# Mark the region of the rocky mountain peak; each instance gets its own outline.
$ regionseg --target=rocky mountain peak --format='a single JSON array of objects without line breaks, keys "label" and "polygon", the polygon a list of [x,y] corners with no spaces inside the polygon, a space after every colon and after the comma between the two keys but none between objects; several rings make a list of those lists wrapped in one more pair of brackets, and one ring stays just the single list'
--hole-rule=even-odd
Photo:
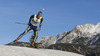
[{"label": "rocky mountain peak", "polygon": [[100,29],[99,31],[100,27],[100,23],[95,24],[97,25],[90,24],[78,25],[72,30],[72,32],[84,34],[84,33],[88,33],[92,34],[96,33],[100,33]]},{"label": "rocky mountain peak", "polygon": [[97,25],[91,24],[77,25],[73,30],[68,32],[66,31],[57,35],[58,36],[47,37],[47,36],[38,41],[39,42],[45,43],[43,44],[45,45],[49,45],[59,43],[82,43],[83,44],[94,43],[98,41],[99,41],[100,38],[98,34],[100,34],[100,23],[95,24]]}]

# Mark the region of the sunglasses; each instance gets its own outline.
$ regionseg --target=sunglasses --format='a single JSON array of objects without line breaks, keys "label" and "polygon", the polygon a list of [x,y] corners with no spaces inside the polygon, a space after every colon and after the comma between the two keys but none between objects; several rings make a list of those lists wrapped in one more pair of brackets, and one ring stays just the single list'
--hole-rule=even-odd
[{"label": "sunglasses", "polygon": [[38,13],[38,15],[42,15],[42,13]]}]

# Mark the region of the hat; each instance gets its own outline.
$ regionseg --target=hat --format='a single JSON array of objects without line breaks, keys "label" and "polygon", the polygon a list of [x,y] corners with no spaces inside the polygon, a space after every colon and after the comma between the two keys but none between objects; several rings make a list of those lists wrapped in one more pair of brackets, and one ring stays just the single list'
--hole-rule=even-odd
[{"label": "hat", "polygon": [[38,15],[42,15],[42,12],[40,11],[39,10]]}]

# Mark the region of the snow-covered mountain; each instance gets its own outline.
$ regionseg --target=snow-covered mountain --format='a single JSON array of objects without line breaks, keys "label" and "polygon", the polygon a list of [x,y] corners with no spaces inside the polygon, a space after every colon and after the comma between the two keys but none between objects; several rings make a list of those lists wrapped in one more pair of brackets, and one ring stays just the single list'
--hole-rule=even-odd
[{"label": "snow-covered mountain", "polygon": [[93,44],[99,41],[100,41],[100,23],[95,24],[97,25],[89,24],[82,25],[78,25],[73,29],[71,29],[73,30],[68,32],[66,31],[63,33],[61,33],[56,36],[48,37],[49,36],[44,37],[40,40],[38,42],[43,44],[41,46],[45,47],[53,44],[62,43],[69,43],[82,44],[86,45],[89,44]]},{"label": "snow-covered mountain", "polygon": [[12,46],[0,46],[0,56],[84,56],[82,55],[76,54],[74,53],[61,51],[57,50],[43,49],[37,49],[24,47]]}]

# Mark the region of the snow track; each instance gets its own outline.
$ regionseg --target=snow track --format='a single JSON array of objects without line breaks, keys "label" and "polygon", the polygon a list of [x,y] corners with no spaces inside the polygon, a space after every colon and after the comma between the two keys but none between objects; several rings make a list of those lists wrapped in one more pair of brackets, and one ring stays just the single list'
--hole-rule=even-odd
[{"label": "snow track", "polygon": [[84,56],[82,55],[76,54],[74,53],[61,51],[57,50],[45,49],[37,49],[24,47],[12,46],[4,46],[0,45],[0,56]]}]

